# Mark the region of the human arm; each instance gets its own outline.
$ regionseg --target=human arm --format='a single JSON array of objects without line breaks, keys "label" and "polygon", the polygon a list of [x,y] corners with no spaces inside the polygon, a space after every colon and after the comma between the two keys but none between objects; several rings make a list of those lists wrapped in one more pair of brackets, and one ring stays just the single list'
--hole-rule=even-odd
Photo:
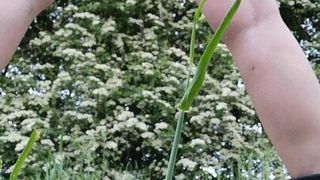
[{"label": "human arm", "polygon": [[1,0],[0,3],[0,63],[0,70],[2,70],[8,63],[28,28],[31,23],[36,16],[43,10],[49,6],[54,0]]},{"label": "human arm", "polygon": [[[320,142],[318,138],[320,135],[320,112],[317,107],[320,107],[320,87],[304,53],[296,40],[281,18],[275,0],[244,0],[241,5],[239,11],[224,38],[224,42],[226,43],[234,57],[236,64],[239,69],[249,95],[266,132],[268,136],[286,165],[291,175],[296,177],[318,173],[320,172]],[[233,0],[208,0],[204,7],[204,13],[213,29],[216,28],[226,11],[231,4]]]}]

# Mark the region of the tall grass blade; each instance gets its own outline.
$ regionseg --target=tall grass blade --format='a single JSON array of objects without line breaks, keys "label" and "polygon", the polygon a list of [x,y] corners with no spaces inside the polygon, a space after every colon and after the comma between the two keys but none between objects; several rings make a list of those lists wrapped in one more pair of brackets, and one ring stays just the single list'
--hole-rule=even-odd
[{"label": "tall grass blade", "polygon": [[178,147],[180,140],[183,127],[184,119],[185,112],[190,108],[193,100],[201,88],[204,78],[209,62],[212,57],[214,52],[224,33],[230,24],[240,4],[241,0],[236,0],[227,13],[223,20],[206,49],[202,56],[198,65],[197,70],[195,76],[190,85],[189,83],[191,75],[191,67],[194,62],[195,46],[196,30],[196,26],[198,22],[201,15],[202,10],[206,0],[201,0],[201,1],[195,13],[194,18],[191,39],[190,46],[189,69],[189,73],[185,93],[181,101],[178,106],[179,112],[178,111],[177,125],[174,139],[172,147],[169,161],[165,180],[172,180],[177,155],[178,151]]},{"label": "tall grass blade", "polygon": [[[172,180],[172,176],[173,178],[175,164],[178,151],[178,146],[180,141],[182,129],[183,129],[184,117],[184,112],[178,112],[177,125],[175,133],[175,135],[172,147],[168,166],[165,180]],[[189,67],[188,78],[186,88],[187,89],[189,85],[191,77],[191,68],[194,62],[195,47],[196,31],[196,26],[198,23],[204,5],[206,0],[201,0],[201,1],[194,15],[194,18],[192,32],[190,46],[189,63]]]},{"label": "tall grass blade", "polygon": [[19,157],[11,174],[9,180],[16,180],[21,169],[25,160],[29,154],[32,149],[32,148],[34,144],[40,137],[40,131],[35,129],[32,132],[27,144],[25,148]]},{"label": "tall grass blade", "polygon": [[237,11],[240,5],[241,1],[242,0],[235,0],[233,4],[227,13],[223,20],[219,26],[216,31],[201,57],[194,77],[187,89],[182,99],[178,105],[178,109],[185,112],[189,110],[191,106],[194,99],[199,92],[201,88],[204,81],[206,72],[210,61],[213,55],[216,48],[223,36],[225,32],[231,23],[233,18]]},{"label": "tall grass blade", "polygon": [[178,112],[177,125],[175,133],[175,135],[171,151],[169,162],[168,166],[165,180],[172,180],[172,176],[173,178],[175,164],[178,151],[178,146],[180,141],[182,129],[183,129],[184,119],[184,112]]},{"label": "tall grass blade", "polygon": [[192,65],[194,62],[195,52],[195,48],[196,32],[196,28],[199,21],[199,17],[200,18],[203,7],[206,1],[207,0],[201,0],[201,1],[194,15],[193,24],[191,39],[190,44],[189,60],[189,64]]}]

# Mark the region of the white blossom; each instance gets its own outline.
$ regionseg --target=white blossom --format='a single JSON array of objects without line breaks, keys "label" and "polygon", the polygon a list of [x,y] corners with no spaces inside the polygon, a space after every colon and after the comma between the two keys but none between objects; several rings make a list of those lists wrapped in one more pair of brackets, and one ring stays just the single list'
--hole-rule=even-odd
[{"label": "white blossom", "polygon": [[236,119],[236,117],[232,115],[224,115],[223,117],[223,121],[235,121]]},{"label": "white blossom", "polygon": [[23,150],[28,142],[28,139],[30,138],[25,137],[24,136],[18,144],[16,144],[15,149],[16,152],[19,152]]},{"label": "white blossom", "polygon": [[198,145],[206,145],[206,142],[203,140],[198,138],[196,139],[191,140],[190,145],[192,147],[194,147]]},{"label": "white blossom", "polygon": [[72,16],[75,18],[86,19],[90,19],[95,20],[100,18],[94,14],[87,12],[80,12],[82,13],[78,12],[80,13],[76,13]]},{"label": "white blossom", "polygon": [[74,5],[70,4],[66,7],[65,8],[64,10],[67,11],[77,11],[78,9],[78,7]]},{"label": "white blossom", "polygon": [[135,5],[136,4],[136,0],[126,0],[126,4],[129,5]]},{"label": "white blossom", "polygon": [[203,171],[208,173],[214,177],[217,177],[217,175],[216,171],[214,167],[209,166],[207,167],[201,167],[201,168]]},{"label": "white blossom", "polygon": [[228,109],[228,105],[227,104],[223,102],[219,102],[216,107],[216,110],[227,110]]},{"label": "white blossom", "polygon": [[182,165],[183,167],[188,169],[189,171],[193,171],[197,165],[197,162],[195,162],[191,160],[186,158],[184,158],[180,159],[177,163],[178,165]]},{"label": "white blossom", "polygon": [[167,127],[170,125],[164,122],[159,122],[161,123],[156,123],[155,126],[156,131],[157,130],[161,130],[169,128]]},{"label": "white blossom", "polygon": [[108,79],[106,83],[106,87],[109,89],[112,89],[121,87],[123,84],[123,83],[122,79],[121,79],[116,76],[113,77]]},{"label": "white blossom", "polygon": [[145,132],[141,134],[141,137],[145,139],[149,139],[147,138],[151,139],[155,137],[155,134],[151,132]]},{"label": "white blossom", "polygon": [[136,125],[136,127],[143,131],[145,131],[149,128],[148,127],[145,123],[141,122],[138,122]]},{"label": "white blossom", "polygon": [[105,96],[109,96],[109,93],[106,88],[100,88],[93,90],[92,94],[93,93],[95,95]]},{"label": "white blossom", "polygon": [[127,111],[123,111],[117,116],[117,120],[122,121],[126,121],[134,116],[133,112]]},{"label": "white blossom", "polygon": [[103,24],[105,25],[103,25],[101,30],[102,34],[106,34],[109,33],[114,32],[116,27],[114,26],[116,26],[116,22],[111,18],[110,18]]},{"label": "white blossom", "polygon": [[77,57],[75,58],[80,57],[84,57],[84,54],[80,51],[76,49],[67,48],[62,50],[62,54],[73,57]]},{"label": "white blossom", "polygon": [[55,147],[54,146],[53,142],[49,139],[43,139],[39,142],[43,145],[46,145],[51,147]]},{"label": "white blossom", "polygon": [[117,150],[118,146],[118,144],[113,141],[110,141],[106,142],[106,148],[110,149]]},{"label": "white blossom", "polygon": [[132,127],[136,125],[138,123],[138,119],[134,118],[129,118],[126,122],[126,126],[128,127]]},{"label": "white blossom", "polygon": [[97,64],[93,67],[95,68],[103,71],[110,71],[110,67],[108,65],[104,64]]},{"label": "white blossom", "polygon": [[139,19],[135,19],[131,17],[129,17],[129,21],[128,22],[132,24],[135,24],[141,27],[143,27],[143,20]]}]

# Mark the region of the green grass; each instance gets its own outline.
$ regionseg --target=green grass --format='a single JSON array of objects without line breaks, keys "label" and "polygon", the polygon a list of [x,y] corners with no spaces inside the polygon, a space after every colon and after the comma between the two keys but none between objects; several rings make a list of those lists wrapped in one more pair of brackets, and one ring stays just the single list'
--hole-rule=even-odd
[{"label": "green grass", "polygon": [[[106,179],[106,177],[111,175],[111,178],[109,179],[121,179],[126,180],[143,179],[147,179],[148,173],[143,170],[125,169],[120,168],[120,166],[118,170],[112,170],[113,176],[111,174],[107,164],[102,164],[98,171],[88,172],[84,171],[85,164],[77,164],[81,167],[76,172],[73,167],[68,167],[68,160],[61,162],[57,161],[51,153],[49,152],[48,158],[46,163],[46,167],[48,167],[45,171],[39,172],[30,179],[35,180],[79,180],[77,179],[86,180],[99,180]],[[88,158],[84,156],[78,158],[83,159]],[[105,169],[105,171],[102,170]]]},{"label": "green grass", "polygon": [[16,180],[22,167],[24,163],[24,162],[31,151],[34,144],[40,137],[40,131],[35,129],[36,130],[33,130],[28,141],[26,146],[21,154],[18,159],[10,176],[9,180]]},{"label": "green grass", "polygon": [[[255,152],[243,152],[239,155],[239,159],[235,160],[227,160],[224,165],[232,168],[234,172],[225,172],[221,171],[221,174],[215,177],[209,174],[204,172],[198,175],[203,179],[228,179],[228,177],[238,180],[245,180],[249,179],[252,180],[256,179],[265,180],[269,180],[273,176],[282,177],[284,180],[286,176],[285,172],[274,172],[273,165],[273,161],[275,158],[273,150],[269,149],[259,154]],[[40,173],[32,179],[36,180],[45,179],[45,180],[68,179],[95,180],[101,180],[107,176],[111,178],[109,179],[121,180],[142,179],[140,180],[150,179],[150,174],[151,172],[147,169],[140,169],[134,166],[130,168],[123,169],[119,168],[118,170],[114,171],[116,173],[113,177],[105,172],[98,171],[90,173],[83,171],[74,172],[72,167],[68,167],[68,163],[64,164],[59,163],[51,157],[48,160],[47,164],[49,168],[45,173]]]},{"label": "green grass", "polygon": [[173,142],[165,179],[168,180],[172,180],[174,173],[175,166],[178,150],[178,146],[180,141],[184,120],[184,116],[187,111],[191,108],[193,101],[201,89],[206,76],[207,69],[215,51],[225,32],[230,25],[240,5],[241,0],[234,0],[234,2],[226,14],[210,41],[201,57],[195,74],[191,81],[191,66],[193,65],[194,61],[196,30],[196,26],[198,23],[204,5],[207,0],[201,0],[199,5],[194,15],[193,27],[192,29],[190,49],[189,66],[189,70],[187,83],[184,94],[180,102],[177,106],[178,111],[179,110],[177,118],[177,125],[175,134]]},{"label": "green grass", "polygon": [[[80,168],[76,171],[70,164],[68,159],[59,162],[52,153],[48,151],[48,155],[45,161],[45,169],[40,169],[31,176],[25,177],[25,179],[36,180],[103,180],[107,177],[113,180],[132,180],[130,179],[143,180],[150,179],[152,172],[147,168],[141,169],[134,165],[128,165],[124,168],[120,164],[118,168],[109,168],[108,164],[103,164],[99,165],[96,171],[90,172],[85,172],[86,163],[79,163]],[[196,174],[192,174],[189,179],[193,179],[193,177],[198,176],[205,180],[208,179],[224,179],[247,180],[247,179],[254,180],[269,180],[271,176],[275,176],[279,179],[288,179],[286,172],[282,171],[278,172],[273,168],[277,158],[273,149],[267,148],[262,150],[262,152],[250,152],[245,150],[240,152],[238,159],[230,159],[223,162],[219,162],[219,164],[224,165],[220,169],[216,167],[217,176],[215,177],[203,171],[196,171]],[[78,159],[84,159],[88,158],[85,154],[81,154]],[[232,171],[225,172],[223,167],[229,167]],[[6,179],[0,176],[0,180]],[[90,162],[90,164],[94,164],[94,162]],[[162,179],[160,176],[158,179]]]}]

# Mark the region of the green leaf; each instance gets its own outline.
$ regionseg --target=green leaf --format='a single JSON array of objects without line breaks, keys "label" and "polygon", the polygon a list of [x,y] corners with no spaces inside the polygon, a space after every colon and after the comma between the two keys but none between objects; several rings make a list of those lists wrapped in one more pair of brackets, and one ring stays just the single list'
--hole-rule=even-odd
[{"label": "green leaf", "polygon": [[19,157],[11,174],[9,180],[16,180],[21,169],[25,160],[29,154],[32,149],[32,148],[34,144],[40,137],[40,131],[35,129],[32,132],[27,144],[25,148]]}]

